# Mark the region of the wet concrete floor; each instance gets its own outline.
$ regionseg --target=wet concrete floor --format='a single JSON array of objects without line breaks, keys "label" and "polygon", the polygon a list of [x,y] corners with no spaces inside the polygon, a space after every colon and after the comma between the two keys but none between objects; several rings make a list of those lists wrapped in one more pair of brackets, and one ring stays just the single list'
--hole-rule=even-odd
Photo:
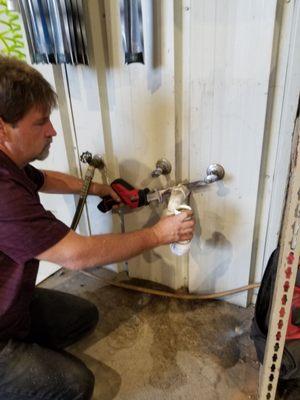
[{"label": "wet concrete floor", "polygon": [[[126,290],[107,285],[77,272],[58,272],[40,286],[60,290],[82,296],[97,304],[101,318],[96,330],[89,336],[67,350],[82,359],[97,376],[93,400],[181,400],[185,399],[226,400],[256,399],[258,376],[258,365],[253,344],[249,338],[250,325],[253,314],[253,306],[246,309],[218,301],[186,301],[153,296]],[[110,271],[96,271],[100,277],[110,278]]]}]

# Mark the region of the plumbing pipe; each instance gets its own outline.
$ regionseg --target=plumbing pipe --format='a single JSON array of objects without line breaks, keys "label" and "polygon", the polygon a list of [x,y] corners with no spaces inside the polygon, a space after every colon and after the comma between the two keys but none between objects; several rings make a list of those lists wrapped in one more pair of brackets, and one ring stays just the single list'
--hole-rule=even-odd
[{"label": "plumbing pipe", "polygon": [[173,187],[171,191],[170,197],[168,202],[167,211],[167,215],[172,215],[176,213],[176,211],[181,205],[186,204],[190,191],[187,187],[186,185],[180,184],[178,185]]},{"label": "plumbing pipe", "polygon": [[[180,213],[182,209],[187,209],[191,210],[191,207],[186,204],[190,191],[186,185],[178,184],[180,185],[175,186],[172,188],[167,208],[166,215],[172,215]],[[178,256],[181,256],[189,252],[191,244],[190,240],[187,241],[170,243],[170,248],[172,253]]]}]

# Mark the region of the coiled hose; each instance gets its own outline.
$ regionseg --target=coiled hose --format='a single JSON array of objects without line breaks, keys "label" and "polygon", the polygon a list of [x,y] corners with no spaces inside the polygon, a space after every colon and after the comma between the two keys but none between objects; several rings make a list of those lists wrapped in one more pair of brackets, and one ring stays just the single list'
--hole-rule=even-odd
[{"label": "coiled hose", "polygon": [[78,203],[71,225],[71,229],[75,231],[80,220],[82,213],[86,200],[89,190],[94,174],[95,170],[95,166],[93,165],[89,165],[86,172],[82,188],[80,194],[79,202]]}]

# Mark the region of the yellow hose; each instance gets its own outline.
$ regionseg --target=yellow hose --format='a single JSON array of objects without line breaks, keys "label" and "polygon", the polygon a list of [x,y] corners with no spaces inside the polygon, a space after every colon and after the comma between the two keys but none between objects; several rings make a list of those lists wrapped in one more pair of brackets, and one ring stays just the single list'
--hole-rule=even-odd
[{"label": "yellow hose", "polygon": [[261,284],[256,283],[225,291],[207,294],[194,294],[178,293],[174,293],[167,291],[147,288],[126,283],[122,282],[117,282],[109,280],[104,279],[92,273],[85,271],[79,271],[83,274],[89,277],[100,281],[103,283],[114,286],[147,294],[185,300],[205,300],[214,299],[227,296],[245,291],[254,289],[259,287]]}]

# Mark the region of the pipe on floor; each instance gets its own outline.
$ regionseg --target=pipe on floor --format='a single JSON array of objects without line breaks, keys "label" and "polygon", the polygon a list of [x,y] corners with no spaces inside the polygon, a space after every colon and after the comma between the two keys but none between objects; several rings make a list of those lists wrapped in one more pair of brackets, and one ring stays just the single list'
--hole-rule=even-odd
[{"label": "pipe on floor", "polygon": [[148,288],[135,285],[129,284],[122,282],[117,282],[101,278],[93,273],[82,270],[81,273],[93,279],[99,280],[103,283],[125,289],[140,292],[146,294],[150,294],[158,296],[180,299],[185,300],[206,300],[215,299],[254,289],[259,287],[260,283],[256,283],[225,291],[207,294],[196,294],[176,293],[155,289]]}]

